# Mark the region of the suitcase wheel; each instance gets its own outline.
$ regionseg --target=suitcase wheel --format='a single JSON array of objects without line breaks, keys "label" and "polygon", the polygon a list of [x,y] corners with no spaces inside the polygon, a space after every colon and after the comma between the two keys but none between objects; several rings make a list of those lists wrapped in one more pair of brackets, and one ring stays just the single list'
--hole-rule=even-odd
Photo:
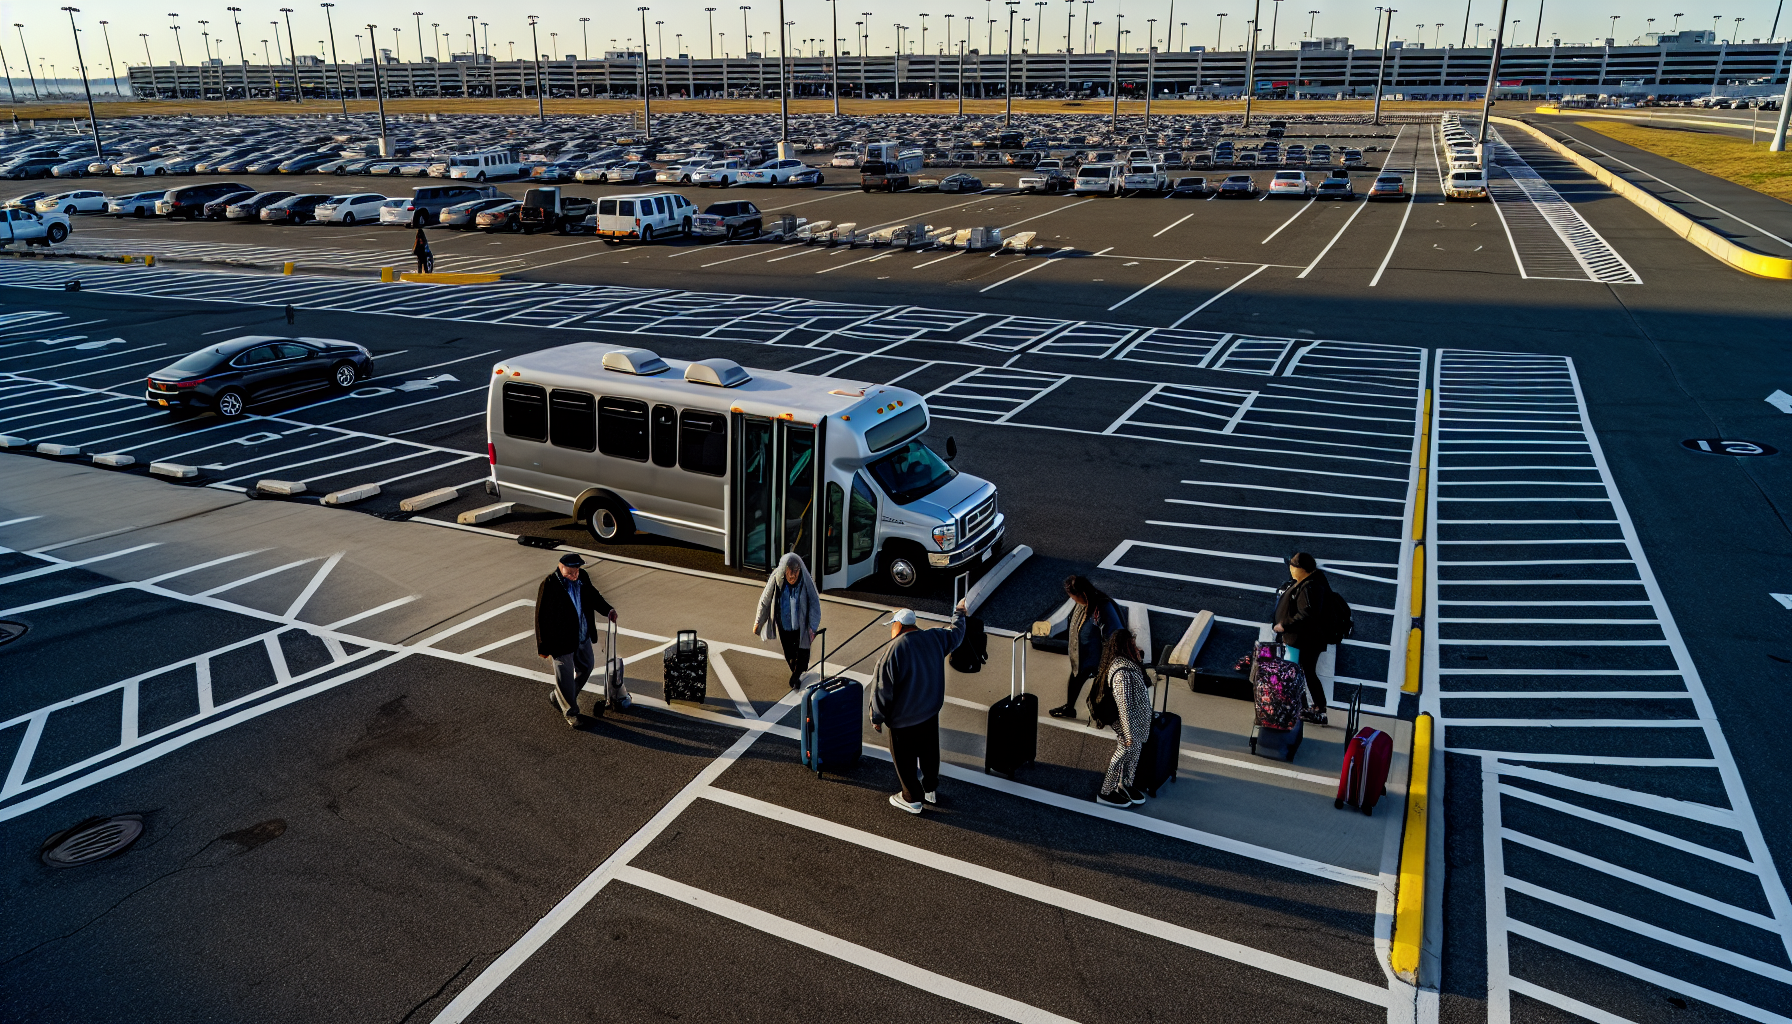
[{"label": "suitcase wheel", "polygon": [[1344,806],[1344,800],[1340,799],[1335,799],[1334,804],[1334,809],[1342,809]]},{"label": "suitcase wheel", "polygon": [[1373,816],[1373,805],[1363,807],[1363,812],[1365,816]]},{"label": "suitcase wheel", "polygon": [[1250,752],[1255,753],[1257,749],[1257,742],[1255,737],[1252,737],[1249,741],[1249,746]]}]

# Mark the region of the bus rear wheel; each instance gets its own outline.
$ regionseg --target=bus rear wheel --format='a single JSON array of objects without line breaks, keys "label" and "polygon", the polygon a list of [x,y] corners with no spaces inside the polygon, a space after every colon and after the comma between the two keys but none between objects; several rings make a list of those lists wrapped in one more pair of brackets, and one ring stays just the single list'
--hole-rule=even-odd
[{"label": "bus rear wheel", "polygon": [[635,529],[631,514],[620,502],[605,497],[592,506],[587,523],[588,530],[596,541],[605,544],[615,544],[628,541],[634,535]]}]

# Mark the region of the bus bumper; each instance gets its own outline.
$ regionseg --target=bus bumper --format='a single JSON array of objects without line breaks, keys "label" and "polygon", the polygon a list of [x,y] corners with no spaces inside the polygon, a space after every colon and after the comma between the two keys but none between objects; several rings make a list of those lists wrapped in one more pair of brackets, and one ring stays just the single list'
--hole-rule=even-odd
[{"label": "bus bumper", "polygon": [[928,557],[929,568],[937,569],[953,569],[981,563],[990,559],[999,550],[1005,531],[1005,523],[985,532],[983,536],[972,542],[947,552],[929,552]]}]

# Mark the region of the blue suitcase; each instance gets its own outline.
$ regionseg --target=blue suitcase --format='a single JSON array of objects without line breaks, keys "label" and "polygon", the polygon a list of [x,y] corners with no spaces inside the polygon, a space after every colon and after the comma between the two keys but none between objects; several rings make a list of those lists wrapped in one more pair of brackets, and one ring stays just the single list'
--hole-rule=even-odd
[{"label": "blue suitcase", "polygon": [[816,772],[818,776],[824,771],[842,774],[856,766],[862,751],[862,720],[864,713],[863,687],[857,680],[836,677],[807,686],[802,696],[801,753],[803,764]]}]

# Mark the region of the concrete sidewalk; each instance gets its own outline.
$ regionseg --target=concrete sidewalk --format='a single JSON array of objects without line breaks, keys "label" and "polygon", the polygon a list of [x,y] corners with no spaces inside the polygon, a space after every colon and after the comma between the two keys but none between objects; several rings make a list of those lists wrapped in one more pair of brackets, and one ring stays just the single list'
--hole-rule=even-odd
[{"label": "concrete sidewalk", "polygon": [[1625,143],[1578,124],[1567,117],[1547,117],[1528,113],[1517,117],[1681,212],[1686,216],[1738,244],[1772,256],[1792,257],[1792,204]]}]

